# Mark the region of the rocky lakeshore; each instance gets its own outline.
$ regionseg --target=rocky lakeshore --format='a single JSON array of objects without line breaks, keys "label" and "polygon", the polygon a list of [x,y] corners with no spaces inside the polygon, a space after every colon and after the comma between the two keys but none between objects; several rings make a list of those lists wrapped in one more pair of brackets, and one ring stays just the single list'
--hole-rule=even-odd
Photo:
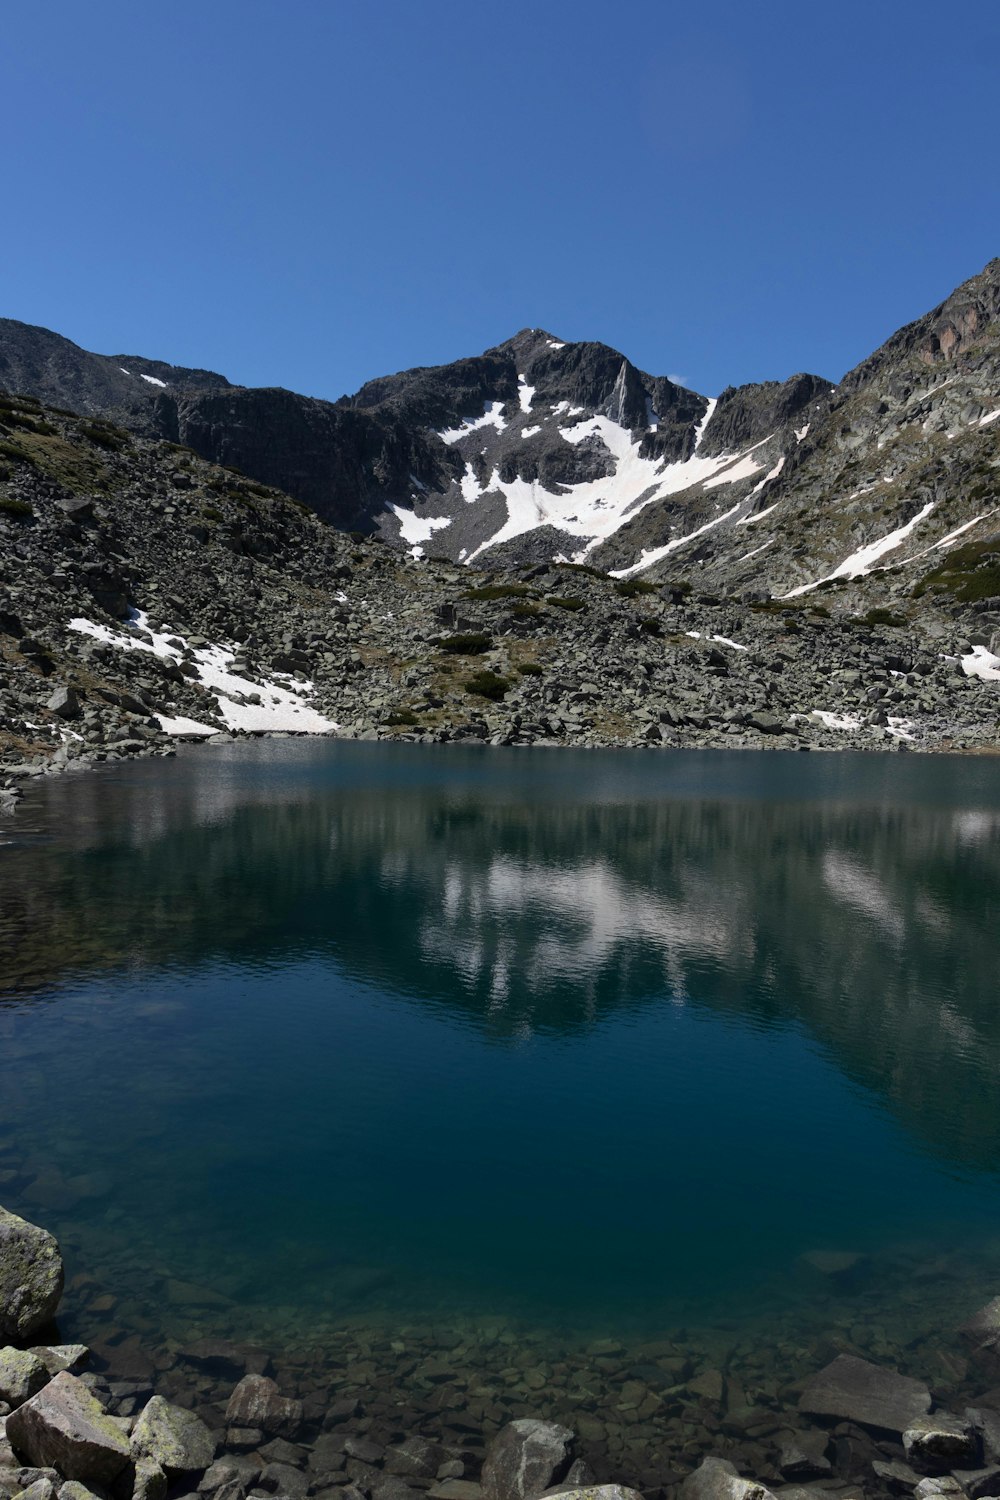
[{"label": "rocky lakeshore", "polygon": [[[351,1326],[282,1355],[230,1336],[226,1314],[202,1308],[202,1336],[162,1343],[152,1329],[119,1325],[114,1294],[99,1291],[85,1271],[70,1277],[95,1333],[89,1344],[60,1343],[56,1320],[65,1277],[59,1247],[46,1231],[0,1209],[0,1494],[7,1500],[150,1500],[195,1495],[224,1500],[422,1500],[536,1500],[543,1495],[579,1493],[581,1500],[621,1500],[637,1492],[649,1500],[845,1500],[906,1495],[977,1500],[1000,1492],[1000,1298],[993,1298],[954,1332],[933,1330],[913,1339],[885,1320],[886,1289],[863,1256],[822,1251],[804,1259],[803,1272],[815,1278],[815,1337],[783,1324],[780,1314],[757,1333],[720,1320],[712,1337],[679,1328],[660,1338],[563,1340],[504,1325],[464,1327]],[[940,1262],[908,1266],[912,1326],[925,1326],[940,1308],[934,1289],[950,1269]]]},{"label": "rocky lakeshore", "polygon": [[34,774],[136,755],[168,753],[179,740],[286,732],[498,745],[995,751],[998,741],[1000,615],[993,610],[994,553],[982,547],[929,570],[923,583],[890,570],[832,582],[798,599],[775,599],[752,589],[720,595],[698,586],[696,571],[670,581],[616,578],[584,566],[553,562],[479,572],[444,560],[414,558],[374,541],[337,532],[290,498],[198,458],[191,451],[46,408],[28,398],[5,398],[0,502],[0,798],[9,804]]}]

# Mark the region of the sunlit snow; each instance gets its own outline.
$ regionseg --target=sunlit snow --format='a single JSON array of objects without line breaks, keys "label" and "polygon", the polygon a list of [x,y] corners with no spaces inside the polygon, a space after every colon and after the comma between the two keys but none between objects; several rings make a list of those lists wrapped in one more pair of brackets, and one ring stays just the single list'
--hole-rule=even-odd
[{"label": "sunlit snow", "polygon": [[[216,694],[219,712],[227,728],[247,731],[325,733],[336,730],[336,724],[310,707],[302,699],[312,691],[312,683],[300,683],[293,689],[266,678],[258,682],[232,674],[229,666],[235,659],[236,651],[220,645],[212,645],[191,651],[189,659],[197,672],[197,679]],[[68,621],[68,629],[87,635],[119,649],[145,651],[164,659],[180,661],[187,648],[183,637],[172,631],[151,632],[146,612],[135,611],[132,623],[146,635],[120,630],[79,617]]]},{"label": "sunlit snow", "polygon": [[995,655],[982,646],[974,646],[969,654],[962,656],[961,663],[963,671],[966,676],[972,676],[991,681],[1000,681],[1000,656]]},{"label": "sunlit snow", "polygon": [[399,521],[400,533],[405,541],[412,546],[422,543],[430,539],[436,531],[451,524],[451,517],[419,517],[412,511],[394,504],[390,506]]},{"label": "sunlit snow", "polygon": [[502,412],[504,403],[500,401],[489,401],[486,405],[483,415],[478,418],[467,418],[460,427],[442,431],[437,434],[446,444],[453,444],[474,431],[487,426],[493,426],[499,431],[503,431],[507,424]]},{"label": "sunlit snow", "polygon": [[928,502],[910,521],[883,537],[863,547],[844,560],[827,578],[802,585],[779,597],[794,598],[816,588],[820,582],[842,577],[851,579],[867,575],[878,560],[887,553],[900,545],[935,507],[935,502]]},{"label": "sunlit snow", "polygon": [[525,413],[530,413],[532,402],[536,388],[527,384],[525,375],[519,373],[518,380],[519,391],[518,392],[521,410]]}]

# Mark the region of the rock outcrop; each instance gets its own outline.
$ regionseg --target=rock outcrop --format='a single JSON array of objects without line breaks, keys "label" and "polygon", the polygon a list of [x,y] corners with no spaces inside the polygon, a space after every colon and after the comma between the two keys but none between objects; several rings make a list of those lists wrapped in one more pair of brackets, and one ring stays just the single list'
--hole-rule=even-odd
[{"label": "rock outcrop", "polygon": [[54,1316],[62,1293],[64,1278],[63,1265],[57,1242],[51,1234],[0,1207],[0,1341],[27,1342],[33,1333],[46,1325]]}]

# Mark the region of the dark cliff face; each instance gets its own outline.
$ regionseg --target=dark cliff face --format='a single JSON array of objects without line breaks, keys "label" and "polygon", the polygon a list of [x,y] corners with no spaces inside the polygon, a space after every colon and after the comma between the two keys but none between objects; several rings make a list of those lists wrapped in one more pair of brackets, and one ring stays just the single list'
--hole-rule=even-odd
[{"label": "dark cliff face", "polygon": [[80,414],[117,419],[132,430],[151,433],[156,429],[152,411],[156,392],[173,386],[188,389],[225,389],[230,385],[224,376],[205,370],[178,367],[139,356],[96,355],[47,329],[0,318],[0,386],[10,391],[33,395],[53,405],[60,405]]},{"label": "dark cliff face", "polygon": [[421,433],[390,408],[371,412],[303,397],[281,389],[230,388],[224,391],[160,393],[155,403],[155,420],[160,433],[191,448],[203,459],[230,467],[293,495],[341,529],[371,530],[371,515],[385,507],[385,494],[409,493],[414,479],[428,488],[451,482],[449,451],[434,451]]}]

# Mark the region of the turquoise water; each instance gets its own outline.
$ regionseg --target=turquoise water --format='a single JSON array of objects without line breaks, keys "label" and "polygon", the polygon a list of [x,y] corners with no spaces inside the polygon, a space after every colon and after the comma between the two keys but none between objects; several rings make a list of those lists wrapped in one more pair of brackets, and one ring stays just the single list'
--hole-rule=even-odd
[{"label": "turquoise water", "polygon": [[947,1256],[947,1298],[958,1308],[1000,1275],[1000,1031],[996,916],[1000,883],[1000,763],[965,758],[533,752],[277,741],[209,749],[36,786],[20,812],[0,825],[0,1201],[56,1230],[70,1262],[65,1331],[86,1334],[97,1296],[111,1292],[121,1330],[169,1342],[200,1331],[291,1338],[338,1326],[517,1320],[524,1327],[637,1337],[680,1325],[816,1312],[817,1282],[800,1257],[818,1249],[866,1253],[880,1300]]}]

